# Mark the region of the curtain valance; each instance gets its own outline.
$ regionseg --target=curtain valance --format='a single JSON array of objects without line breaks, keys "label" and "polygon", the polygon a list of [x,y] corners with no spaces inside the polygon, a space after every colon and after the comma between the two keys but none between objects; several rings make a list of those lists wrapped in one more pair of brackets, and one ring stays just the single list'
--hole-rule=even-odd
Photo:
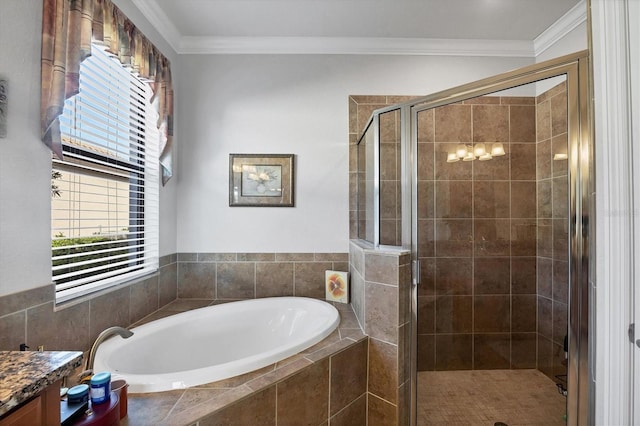
[{"label": "curtain valance", "polygon": [[86,58],[91,55],[91,42],[97,42],[103,44],[108,52],[117,57],[124,66],[129,67],[142,79],[149,83],[154,93],[152,101],[159,114],[158,126],[160,137],[159,145],[163,185],[172,176],[173,98],[170,63],[158,50],[110,0],[43,0],[42,46],[41,63],[41,122],[42,140],[59,159],[63,159],[59,117],[63,111],[65,100],[78,93],[80,64]]}]

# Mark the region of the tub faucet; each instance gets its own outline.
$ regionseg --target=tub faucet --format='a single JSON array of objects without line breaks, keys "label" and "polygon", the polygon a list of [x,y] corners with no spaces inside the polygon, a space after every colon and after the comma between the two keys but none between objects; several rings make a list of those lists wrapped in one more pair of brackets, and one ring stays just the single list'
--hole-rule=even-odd
[{"label": "tub faucet", "polygon": [[94,361],[97,350],[100,344],[105,340],[114,335],[119,335],[123,338],[128,338],[135,334],[131,331],[122,327],[116,326],[112,326],[102,331],[96,339],[91,348],[89,354],[87,361],[86,368],[86,372],[92,372],[93,368]]}]

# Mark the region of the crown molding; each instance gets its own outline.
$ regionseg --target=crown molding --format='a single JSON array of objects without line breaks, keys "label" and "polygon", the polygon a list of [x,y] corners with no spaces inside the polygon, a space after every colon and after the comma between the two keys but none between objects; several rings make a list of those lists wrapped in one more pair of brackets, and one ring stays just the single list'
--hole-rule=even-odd
[{"label": "crown molding", "polygon": [[177,53],[181,53],[178,50],[182,36],[176,27],[164,12],[158,5],[156,1],[152,0],[132,0],[133,3],[151,24]]},{"label": "crown molding", "polygon": [[182,37],[177,52],[184,54],[324,54],[375,55],[427,55],[450,56],[488,56],[511,57],[532,57],[534,53],[532,41],[448,39],[390,38],[322,37]]},{"label": "crown molding", "polygon": [[318,54],[381,55],[448,56],[524,57],[534,58],[546,50],[579,25],[586,20],[586,0],[581,1],[542,33],[534,41],[520,40],[431,39],[409,38],[326,37],[206,37],[182,36],[174,24],[154,0],[131,0],[134,4],[174,50],[179,54]]},{"label": "crown molding", "polygon": [[586,21],[587,17],[587,9],[586,0],[582,0],[556,21],[537,37],[533,41],[534,56],[536,57],[545,51],[582,23]]}]

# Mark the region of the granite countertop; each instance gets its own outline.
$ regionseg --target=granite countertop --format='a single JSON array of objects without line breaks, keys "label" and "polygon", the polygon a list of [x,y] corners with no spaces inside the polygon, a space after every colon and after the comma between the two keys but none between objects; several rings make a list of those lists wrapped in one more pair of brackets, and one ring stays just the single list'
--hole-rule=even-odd
[{"label": "granite countertop", "polygon": [[53,383],[67,376],[82,363],[83,353],[73,351],[45,351],[41,352],[33,351],[0,351],[0,416],[34,396]]}]

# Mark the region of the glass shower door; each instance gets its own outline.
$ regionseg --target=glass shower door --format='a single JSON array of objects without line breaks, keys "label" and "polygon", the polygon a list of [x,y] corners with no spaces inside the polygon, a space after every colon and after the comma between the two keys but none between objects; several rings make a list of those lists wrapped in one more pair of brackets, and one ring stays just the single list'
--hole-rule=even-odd
[{"label": "glass shower door", "polygon": [[[417,112],[417,246],[422,275],[418,293],[418,405],[424,425],[445,422],[480,423],[484,420],[554,424],[564,424],[565,398],[556,391],[556,382],[566,389],[566,358],[563,344],[567,333],[568,291],[568,204],[566,83],[561,79],[548,89],[533,83],[518,90],[487,95]],[[462,389],[473,389],[487,398],[481,410],[473,401],[449,397]],[[522,383],[539,383],[539,393]]]}]

